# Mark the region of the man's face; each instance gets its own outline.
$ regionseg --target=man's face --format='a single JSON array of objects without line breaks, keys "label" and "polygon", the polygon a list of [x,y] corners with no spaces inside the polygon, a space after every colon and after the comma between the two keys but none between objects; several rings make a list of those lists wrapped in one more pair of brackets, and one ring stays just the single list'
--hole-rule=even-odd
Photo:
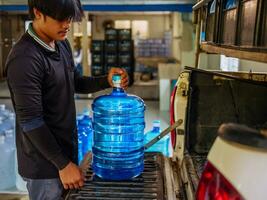
[{"label": "man's face", "polygon": [[44,35],[51,40],[65,40],[70,29],[71,21],[71,19],[68,19],[61,21],[56,20],[51,17],[46,15],[46,16],[39,12],[40,16],[38,19],[38,23],[41,30]]},{"label": "man's face", "polygon": [[44,23],[44,28],[46,29],[45,31],[48,37],[49,36],[51,39],[56,40],[65,40],[70,29],[71,21],[72,20],[68,20],[60,21],[56,20],[48,16],[46,16],[46,19]]}]

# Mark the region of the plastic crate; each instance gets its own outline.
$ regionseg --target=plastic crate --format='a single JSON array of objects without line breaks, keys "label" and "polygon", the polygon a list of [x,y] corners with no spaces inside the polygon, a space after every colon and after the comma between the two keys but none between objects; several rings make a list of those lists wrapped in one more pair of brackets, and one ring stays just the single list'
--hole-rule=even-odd
[{"label": "plastic crate", "polygon": [[218,33],[219,33],[218,29],[219,11],[220,13],[219,6],[219,2],[218,0],[214,0],[210,2],[209,2],[206,7],[205,10],[206,10],[205,23],[205,40],[206,42],[217,43],[218,41]]},{"label": "plastic crate", "polygon": [[267,47],[267,2],[266,0],[262,2],[262,5],[260,10],[261,14],[260,12],[260,19],[263,20],[259,23],[261,24],[260,29],[260,38],[258,46],[263,47],[265,50]]},{"label": "plastic crate", "polygon": [[118,58],[117,60],[117,54],[106,54],[105,57],[105,64],[109,66],[117,66],[117,62]]},{"label": "plastic crate", "polygon": [[117,30],[112,28],[107,28],[109,29],[105,29],[105,40],[117,40],[118,38],[118,31]]},{"label": "plastic crate", "polygon": [[92,65],[97,65],[95,66],[99,65],[103,65],[104,62],[102,61],[104,61],[103,54],[99,54],[93,53],[92,56]]},{"label": "plastic crate", "polygon": [[120,41],[119,44],[119,52],[132,52],[133,50],[133,41],[131,40],[122,40],[124,41]]},{"label": "plastic crate", "polygon": [[98,52],[96,53],[100,52],[103,52],[103,41],[101,40],[93,40],[92,43],[91,48],[91,52]]},{"label": "plastic crate", "polygon": [[239,45],[241,46],[250,47],[255,46],[256,42],[256,31],[257,33],[256,26],[258,17],[259,1],[260,0],[240,0],[240,13],[239,18],[240,16],[239,29],[239,34],[238,32],[239,38]]},{"label": "plastic crate", "polygon": [[93,66],[95,65],[91,66],[91,72],[92,76],[100,76],[104,74],[104,70],[102,66],[98,65]]},{"label": "plastic crate", "polygon": [[132,61],[132,54],[131,53],[127,53],[125,54],[120,54],[118,60],[119,60],[119,64],[120,66],[127,65],[131,65]]},{"label": "plastic crate", "polygon": [[121,40],[131,40],[132,39],[132,35],[130,34],[132,34],[131,29],[118,29],[118,39]]},{"label": "plastic crate", "polygon": [[222,8],[223,6],[222,13],[222,29],[221,34],[222,32],[221,39],[221,43],[225,45],[236,45],[236,38],[238,23],[238,9],[239,1],[237,0],[224,0],[223,3]]},{"label": "plastic crate", "polygon": [[105,41],[105,52],[108,53],[117,53],[118,45],[117,41],[110,40],[106,40],[108,41]]},{"label": "plastic crate", "polygon": [[116,65],[112,65],[106,64],[105,66],[104,73],[107,74],[108,74],[108,71],[113,67],[119,67]]}]

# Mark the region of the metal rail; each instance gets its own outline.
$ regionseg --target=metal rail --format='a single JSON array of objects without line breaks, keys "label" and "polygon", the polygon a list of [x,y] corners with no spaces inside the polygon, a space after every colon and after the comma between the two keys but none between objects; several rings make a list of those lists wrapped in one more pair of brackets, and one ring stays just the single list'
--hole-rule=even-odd
[{"label": "metal rail", "polygon": [[175,122],[172,126],[170,126],[159,134],[158,136],[153,139],[143,147],[146,149],[147,149],[156,143],[160,140],[170,132],[179,126],[184,122],[182,121],[184,120],[180,119],[179,120]]}]

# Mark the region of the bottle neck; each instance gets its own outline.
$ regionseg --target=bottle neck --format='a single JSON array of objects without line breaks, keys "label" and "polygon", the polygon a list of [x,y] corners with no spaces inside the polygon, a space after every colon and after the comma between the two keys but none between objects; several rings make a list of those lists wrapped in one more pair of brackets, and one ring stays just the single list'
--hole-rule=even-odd
[{"label": "bottle neck", "polygon": [[120,81],[113,81],[113,88],[121,88],[120,83]]},{"label": "bottle neck", "polygon": [[112,94],[115,95],[124,95],[125,93],[124,89],[120,87],[113,87],[113,89]]}]

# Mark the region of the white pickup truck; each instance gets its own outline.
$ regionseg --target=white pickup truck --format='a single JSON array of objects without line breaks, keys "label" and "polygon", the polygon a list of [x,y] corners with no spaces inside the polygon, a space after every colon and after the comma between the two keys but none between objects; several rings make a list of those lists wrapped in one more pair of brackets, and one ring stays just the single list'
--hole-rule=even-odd
[{"label": "white pickup truck", "polygon": [[182,118],[184,123],[179,128],[172,132],[172,142],[174,149],[174,158],[178,159],[181,181],[179,189],[185,193],[186,199],[211,200],[238,199],[259,200],[267,200],[267,136],[265,130],[267,127],[267,74],[211,72],[192,68],[187,68],[179,76],[177,83],[172,95],[171,102],[171,124]]}]

